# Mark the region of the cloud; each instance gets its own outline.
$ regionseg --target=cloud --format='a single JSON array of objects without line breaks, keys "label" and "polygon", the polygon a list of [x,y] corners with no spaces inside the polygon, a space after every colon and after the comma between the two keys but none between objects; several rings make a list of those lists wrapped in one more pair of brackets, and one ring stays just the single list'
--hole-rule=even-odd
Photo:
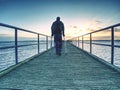
[{"label": "cloud", "polygon": [[76,26],[70,25],[70,28],[78,29],[78,27]]},{"label": "cloud", "polygon": [[102,23],[102,21],[98,20],[95,21],[98,23]]},{"label": "cloud", "polygon": [[115,32],[120,32],[120,26],[119,28],[115,28]]},{"label": "cloud", "polygon": [[8,34],[0,34],[0,36],[8,36]]},{"label": "cloud", "polygon": [[90,28],[86,29],[89,31],[87,32],[91,32],[96,31]]},{"label": "cloud", "polygon": [[72,27],[77,29],[79,27],[76,26],[74,26]]}]

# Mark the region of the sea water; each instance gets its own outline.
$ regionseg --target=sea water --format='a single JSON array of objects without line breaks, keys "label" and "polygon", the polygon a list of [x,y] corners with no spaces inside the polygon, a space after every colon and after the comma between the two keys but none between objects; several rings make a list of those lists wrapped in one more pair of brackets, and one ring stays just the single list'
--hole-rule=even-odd
[{"label": "sea water", "polygon": [[[15,64],[15,48],[10,48],[6,49],[0,49],[0,71],[5,69],[9,67],[10,66]],[[92,54],[93,54],[105,60],[110,63],[111,61],[111,47],[107,46],[96,45],[92,44]],[[32,45],[28,46],[18,47],[18,62],[20,62],[38,53],[38,45]],[[114,50],[114,64],[119,67],[120,67],[120,48],[115,47]],[[11,41],[2,42],[4,41],[0,42],[0,48],[3,47],[12,46],[15,44],[13,43],[15,42]],[[19,44],[17,45],[24,45],[33,44],[37,44],[37,42],[35,41],[30,41],[24,42],[26,41],[21,41],[17,43]],[[46,50],[46,43],[44,42],[40,42],[40,52],[42,52]],[[96,41],[93,43],[108,44],[110,45],[111,42],[109,41]],[[90,47],[89,49],[90,45],[88,44],[84,44],[84,50],[88,51],[89,53],[90,51]],[[115,45],[120,45],[120,41],[115,41]],[[48,47],[49,48],[50,48],[50,44],[51,44],[49,40]],[[81,47],[81,42],[80,44],[80,49]]]},{"label": "sea water", "polygon": [[[111,63],[111,47],[109,46],[98,45],[92,44],[92,54],[93,54],[101,58],[110,63]],[[120,47],[115,47],[114,48],[114,65],[118,66],[119,68],[120,66]],[[97,41],[93,41],[93,43],[102,44],[111,45],[111,41],[109,40],[95,40]],[[88,52],[90,52],[90,44],[89,43],[85,44],[84,42],[84,50]],[[119,45],[120,46],[120,40],[118,40],[114,41],[115,46],[116,45]],[[82,48],[82,43],[80,43],[79,47]]]},{"label": "sea water", "polygon": [[[37,42],[35,41],[26,41],[28,42],[23,41],[19,41],[18,44],[19,46],[22,45],[29,45],[27,46],[26,46],[18,47],[18,62],[20,62],[34,55],[38,54],[38,45],[31,45],[33,44],[37,44]],[[9,67],[10,66],[14,65],[16,63],[15,58],[15,48],[8,48],[4,49],[0,49],[0,71],[5,69]],[[12,46],[14,46],[14,41],[5,41],[3,42],[4,41],[0,42],[0,48]],[[46,50],[47,46],[46,45],[46,41],[41,41],[39,47],[40,51],[39,49],[39,53],[40,53]],[[50,44],[51,44],[49,40],[48,44],[48,48],[50,48]]]}]

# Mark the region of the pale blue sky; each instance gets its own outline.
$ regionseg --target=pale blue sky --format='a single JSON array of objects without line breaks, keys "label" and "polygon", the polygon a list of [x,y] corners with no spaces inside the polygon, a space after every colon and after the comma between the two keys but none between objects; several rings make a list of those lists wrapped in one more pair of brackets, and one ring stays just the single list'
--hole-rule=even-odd
[{"label": "pale blue sky", "polygon": [[118,23],[120,22],[120,0],[0,0],[0,22],[16,26],[38,32],[50,35],[51,31],[51,25],[54,20],[55,22],[56,17],[59,16],[60,16],[62,21],[64,22],[66,31],[66,35],[70,36],[74,36],[82,34],[88,32],[88,28],[96,30],[97,29],[101,28]]}]

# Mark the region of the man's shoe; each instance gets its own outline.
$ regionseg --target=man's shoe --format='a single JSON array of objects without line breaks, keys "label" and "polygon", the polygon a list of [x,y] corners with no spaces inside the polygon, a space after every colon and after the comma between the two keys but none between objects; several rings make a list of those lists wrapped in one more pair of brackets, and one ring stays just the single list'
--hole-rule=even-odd
[{"label": "man's shoe", "polygon": [[61,53],[57,54],[60,56],[61,56]]}]

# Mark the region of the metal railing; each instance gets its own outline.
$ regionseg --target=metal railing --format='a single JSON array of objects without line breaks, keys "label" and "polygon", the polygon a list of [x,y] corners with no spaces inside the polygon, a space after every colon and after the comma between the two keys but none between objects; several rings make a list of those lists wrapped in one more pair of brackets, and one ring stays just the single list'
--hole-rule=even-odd
[{"label": "metal railing", "polygon": [[[5,49],[14,48],[15,50],[15,62],[17,65],[19,61],[18,60],[18,55],[19,51],[18,53],[18,47],[23,47],[28,46],[37,45],[37,53],[39,54],[41,49],[40,44],[41,44],[40,41],[41,37],[40,39],[41,36],[45,38],[44,45],[45,43],[46,49],[47,50],[50,48],[52,48],[52,43],[49,43],[53,41],[51,40],[52,38],[50,36],[42,34],[28,30],[13,26],[1,23],[0,22],[0,27],[3,27],[8,28],[14,30],[14,37],[13,35],[14,39],[14,42],[13,40],[14,44],[15,45],[10,46],[6,46],[0,47],[0,51]],[[36,38],[36,43],[32,44],[33,43],[29,44],[18,45],[19,42],[18,39],[19,38],[18,35],[19,32],[17,31],[20,31],[30,33],[35,35],[37,39]]]},{"label": "metal railing", "polygon": [[[112,26],[111,26],[98,30],[85,34],[71,39],[70,40],[72,43],[73,44],[78,47],[80,47],[81,44],[81,49],[85,50],[85,44],[88,44],[89,50],[88,52],[92,54],[94,53],[92,53],[93,51],[93,45],[95,45],[106,46],[111,47],[111,62],[110,60],[111,64],[114,64],[114,59],[115,49],[113,48],[120,48],[120,45],[115,45],[114,41],[115,43],[115,40],[120,40],[120,38],[118,39],[114,39],[116,38],[115,32],[115,28],[120,27],[120,23]],[[100,40],[103,38],[100,38],[95,40],[95,36],[94,38],[95,34],[98,34],[100,32],[108,32],[110,36],[109,35],[110,39],[108,40],[107,38],[107,40],[111,42],[110,44],[104,43],[96,43],[95,41]],[[116,31],[119,31],[119,34],[120,32],[120,28]],[[119,35],[119,37],[120,37],[120,33]],[[106,39],[102,39],[104,40],[106,40]]]}]

